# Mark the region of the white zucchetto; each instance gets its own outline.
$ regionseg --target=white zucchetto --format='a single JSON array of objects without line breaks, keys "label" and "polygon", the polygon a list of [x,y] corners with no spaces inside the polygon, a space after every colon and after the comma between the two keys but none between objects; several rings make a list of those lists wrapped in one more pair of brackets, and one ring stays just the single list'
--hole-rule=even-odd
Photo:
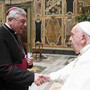
[{"label": "white zucchetto", "polygon": [[79,25],[82,30],[87,34],[90,36],[90,21],[84,21],[77,24],[78,25]]}]

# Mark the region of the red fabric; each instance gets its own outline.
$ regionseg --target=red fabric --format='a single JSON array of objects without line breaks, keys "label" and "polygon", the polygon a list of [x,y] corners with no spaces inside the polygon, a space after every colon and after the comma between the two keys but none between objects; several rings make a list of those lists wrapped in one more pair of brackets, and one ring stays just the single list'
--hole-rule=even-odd
[{"label": "red fabric", "polygon": [[7,16],[9,12],[14,9],[18,8],[20,7],[11,7],[7,12]]},{"label": "red fabric", "polygon": [[22,59],[22,64],[17,64],[13,65],[24,70],[27,70],[27,60],[26,59]]}]

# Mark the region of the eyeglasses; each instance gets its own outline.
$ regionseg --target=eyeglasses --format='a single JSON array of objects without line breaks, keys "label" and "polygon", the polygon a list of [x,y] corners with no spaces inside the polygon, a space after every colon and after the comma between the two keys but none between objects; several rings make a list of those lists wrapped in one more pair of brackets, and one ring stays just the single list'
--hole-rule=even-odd
[{"label": "eyeglasses", "polygon": [[16,20],[18,19],[14,18],[16,21],[22,23],[20,24],[25,24],[26,22],[26,20],[22,19]]}]

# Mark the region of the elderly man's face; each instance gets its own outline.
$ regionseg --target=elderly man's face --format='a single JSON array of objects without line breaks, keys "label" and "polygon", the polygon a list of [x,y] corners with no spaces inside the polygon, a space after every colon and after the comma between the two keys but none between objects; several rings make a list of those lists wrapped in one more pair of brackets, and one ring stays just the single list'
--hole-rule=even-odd
[{"label": "elderly man's face", "polygon": [[81,44],[82,40],[82,34],[79,30],[79,28],[80,27],[76,26],[72,29],[71,34],[70,39],[69,39],[76,54],[78,54],[82,48],[82,42]]},{"label": "elderly man's face", "polygon": [[14,31],[20,34],[22,34],[24,29],[25,29],[27,25],[26,22],[26,15],[20,14],[18,14],[20,15],[16,18],[12,20],[11,27]]}]

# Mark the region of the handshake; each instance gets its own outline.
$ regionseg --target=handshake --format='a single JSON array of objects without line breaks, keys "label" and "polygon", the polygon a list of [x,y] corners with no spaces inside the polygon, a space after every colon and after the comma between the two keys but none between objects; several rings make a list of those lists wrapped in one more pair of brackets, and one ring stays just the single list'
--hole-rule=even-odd
[{"label": "handshake", "polygon": [[50,80],[50,79],[49,75],[47,75],[35,73],[35,76],[34,83],[38,86],[46,82],[49,82]]}]

